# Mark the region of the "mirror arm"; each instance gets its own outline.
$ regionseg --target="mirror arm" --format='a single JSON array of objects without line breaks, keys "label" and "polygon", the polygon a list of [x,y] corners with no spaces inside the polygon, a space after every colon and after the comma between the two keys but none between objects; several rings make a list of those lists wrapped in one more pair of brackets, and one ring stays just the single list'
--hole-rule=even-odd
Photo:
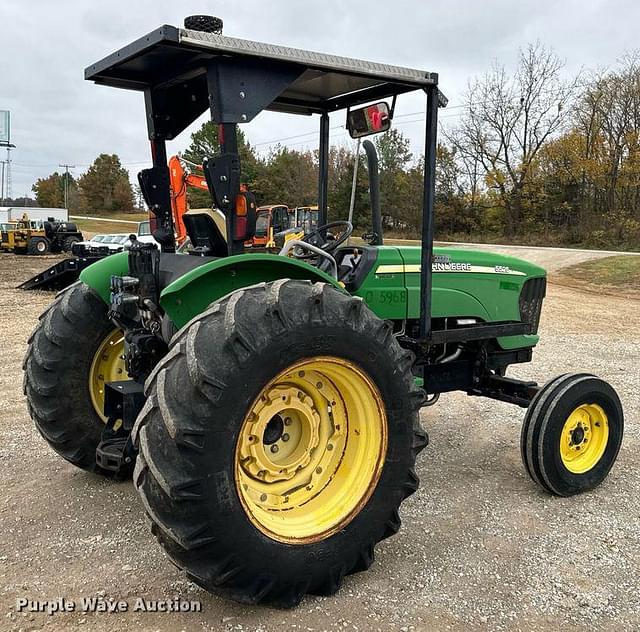
[{"label": "mirror arm", "polygon": [[394,115],[395,108],[397,97],[397,93],[393,95],[389,114],[389,119],[392,120]]}]

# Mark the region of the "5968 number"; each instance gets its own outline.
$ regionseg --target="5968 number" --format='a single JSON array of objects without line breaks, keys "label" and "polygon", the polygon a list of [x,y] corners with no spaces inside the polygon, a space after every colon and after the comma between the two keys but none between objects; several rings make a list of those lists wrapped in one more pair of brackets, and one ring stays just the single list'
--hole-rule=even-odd
[{"label": "5968 number", "polygon": [[365,296],[365,301],[369,304],[376,302],[383,304],[400,304],[406,302],[406,291],[398,290],[389,290],[385,291],[368,291]]}]

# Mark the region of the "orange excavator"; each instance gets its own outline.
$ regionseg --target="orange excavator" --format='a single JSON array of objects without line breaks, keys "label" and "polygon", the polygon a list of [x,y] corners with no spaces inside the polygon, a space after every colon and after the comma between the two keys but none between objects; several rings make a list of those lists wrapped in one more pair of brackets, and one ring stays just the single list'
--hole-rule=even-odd
[{"label": "orange excavator", "polygon": [[208,191],[206,180],[204,176],[185,171],[184,165],[188,164],[195,169],[202,171],[202,167],[185,161],[177,156],[172,156],[168,163],[170,179],[171,201],[176,237],[176,242],[179,247],[187,237],[187,232],[183,219],[183,215],[188,211],[187,194],[187,187],[189,186],[201,190]]},{"label": "orange excavator", "polygon": [[[203,191],[208,191],[207,185],[202,166],[187,161],[177,156],[172,156],[168,163],[170,175],[171,200],[176,237],[176,241],[179,246],[186,240],[187,234],[183,219],[184,214],[188,212],[187,193],[187,187],[190,186]],[[293,227],[293,216],[286,205],[277,204],[257,208],[257,217],[256,232],[253,238],[245,243],[246,247],[268,249],[277,248],[274,239],[275,234]],[[241,190],[246,190],[246,186],[241,184]],[[288,236],[288,238],[298,237],[298,234]],[[185,164],[189,169],[185,170]]]}]

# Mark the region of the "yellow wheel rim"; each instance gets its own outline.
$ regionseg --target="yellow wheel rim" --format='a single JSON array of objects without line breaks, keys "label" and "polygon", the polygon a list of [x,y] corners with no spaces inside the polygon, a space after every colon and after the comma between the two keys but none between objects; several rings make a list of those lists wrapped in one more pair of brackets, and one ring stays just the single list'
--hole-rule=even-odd
[{"label": "yellow wheel rim", "polygon": [[576,474],[582,474],[594,468],[603,456],[607,446],[609,435],[608,417],[603,409],[598,404],[583,404],[573,411],[564,424],[560,441],[560,451],[562,462],[569,471]]},{"label": "yellow wheel rim", "polygon": [[243,421],[235,450],[235,483],[242,504],[253,525],[272,539],[293,544],[301,544],[319,541],[345,527],[359,512],[369,499],[379,479],[387,446],[387,418],[381,395],[372,380],[352,362],[334,357],[319,357],[296,363],[280,374],[263,389]]},{"label": "yellow wheel rim", "polygon": [[124,357],[124,336],[121,330],[117,329],[109,334],[99,346],[92,361],[89,374],[89,393],[96,412],[106,424],[107,419],[104,414],[105,383],[120,380],[127,379]]}]

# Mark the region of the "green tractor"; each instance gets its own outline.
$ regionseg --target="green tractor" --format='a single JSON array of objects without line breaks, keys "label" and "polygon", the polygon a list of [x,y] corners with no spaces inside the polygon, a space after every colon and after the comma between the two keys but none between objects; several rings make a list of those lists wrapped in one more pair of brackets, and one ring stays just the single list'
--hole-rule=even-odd
[{"label": "green tractor", "polygon": [[[306,593],[333,594],[347,575],[370,567],[377,542],[398,532],[400,504],[419,487],[414,462],[428,439],[418,420],[421,407],[435,403],[440,393],[456,390],[527,407],[521,441],[523,462],[532,479],[548,493],[567,496],[595,488],[613,467],[623,436],[623,414],[618,396],[609,384],[587,373],[561,375],[543,386],[506,376],[509,365],[531,361],[546,284],[544,269],[519,259],[463,249],[433,248],[433,201],[438,108],[447,105],[433,73],[242,40],[221,35],[221,20],[199,15],[185,20],[185,28],[163,26],[86,69],[86,78],[100,84],[144,92],[153,166],[138,175],[161,248],[140,242],[83,270],[79,281],[60,294],[43,315],[28,344],[24,385],[29,411],[40,433],[58,454],[80,468],[116,478],[132,476],[155,535],[172,561],[200,586],[243,602],[294,606]],[[383,245],[375,150],[367,141],[373,227],[364,245],[349,245],[350,222],[327,223],[329,113],[346,109],[348,131],[355,138],[389,129],[397,96],[417,90],[426,94],[425,167],[421,247]],[[255,230],[255,201],[242,187],[236,125],[251,121],[263,110],[319,116],[319,226],[299,240],[289,240],[278,255],[244,251]],[[211,210],[190,211],[184,217],[191,243],[191,251],[176,253],[165,145],[208,109],[219,128],[221,152],[205,161],[206,180],[216,208],[225,215],[226,231],[220,229]]]}]

